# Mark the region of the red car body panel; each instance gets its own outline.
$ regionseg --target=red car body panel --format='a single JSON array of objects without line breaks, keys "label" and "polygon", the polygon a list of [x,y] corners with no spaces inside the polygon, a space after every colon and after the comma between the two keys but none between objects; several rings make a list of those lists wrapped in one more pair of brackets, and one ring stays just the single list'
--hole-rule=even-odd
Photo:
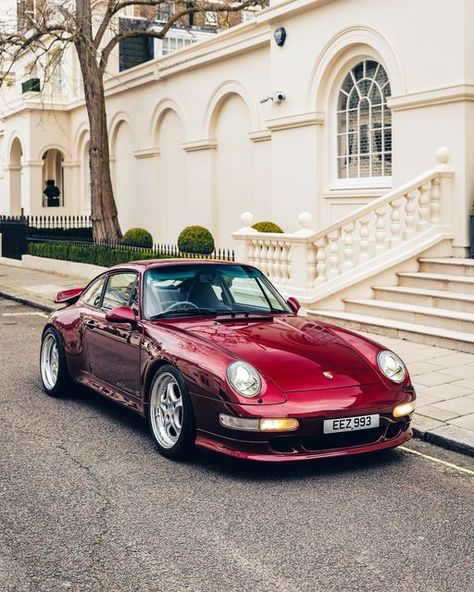
[{"label": "red car body panel", "polygon": [[[411,437],[410,418],[396,419],[391,415],[395,405],[416,399],[408,374],[402,384],[394,384],[379,371],[376,358],[383,347],[350,331],[290,314],[258,319],[173,318],[156,321],[141,319],[141,311],[136,325],[107,321],[105,311],[86,305],[80,299],[51,314],[47,325],[54,325],[62,334],[68,367],[72,379],[87,386],[146,417],[149,386],[157,368],[164,363],[172,364],[183,374],[190,392],[197,428],[197,446],[241,458],[270,461],[301,460],[347,455],[397,446]],[[219,421],[219,413],[251,418],[295,417],[301,422],[297,431],[281,434],[242,432],[222,426]],[[227,382],[226,373],[228,364],[236,359],[244,360],[258,369],[263,378],[263,389],[258,397],[251,399],[240,396]],[[340,439],[322,433],[323,419],[380,413],[380,428],[338,435]],[[153,266],[197,264],[196,260],[188,261],[182,259],[128,264],[112,268],[107,274],[121,269],[139,273],[139,303],[141,299],[142,275]]]}]

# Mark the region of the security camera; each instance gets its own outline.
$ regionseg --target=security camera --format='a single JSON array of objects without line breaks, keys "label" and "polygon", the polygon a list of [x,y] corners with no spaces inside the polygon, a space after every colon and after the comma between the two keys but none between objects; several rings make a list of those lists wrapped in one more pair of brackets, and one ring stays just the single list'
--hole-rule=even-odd
[{"label": "security camera", "polygon": [[286,96],[283,92],[279,91],[275,91],[271,96],[265,97],[260,100],[260,103],[264,103],[270,100],[274,102],[275,103],[280,103],[287,98],[286,97]]}]

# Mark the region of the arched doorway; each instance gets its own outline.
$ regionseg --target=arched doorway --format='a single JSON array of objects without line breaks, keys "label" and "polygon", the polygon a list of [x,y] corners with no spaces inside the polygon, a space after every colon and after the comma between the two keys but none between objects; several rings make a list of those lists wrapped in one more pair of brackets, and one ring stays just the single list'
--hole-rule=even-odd
[{"label": "arched doorway", "polygon": [[43,199],[43,207],[59,207],[64,206],[65,201],[64,188],[64,154],[58,149],[51,148],[45,151],[42,157],[43,161],[42,179]]},{"label": "arched doorway", "polygon": [[10,215],[21,215],[21,183],[22,161],[23,151],[21,143],[19,139],[15,138],[11,144],[9,168],[10,182]]}]

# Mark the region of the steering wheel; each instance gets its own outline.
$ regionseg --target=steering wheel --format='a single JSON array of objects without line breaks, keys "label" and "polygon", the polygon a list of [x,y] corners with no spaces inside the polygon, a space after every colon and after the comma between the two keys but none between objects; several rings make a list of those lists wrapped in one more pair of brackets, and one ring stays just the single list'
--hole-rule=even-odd
[{"label": "steering wheel", "polygon": [[188,308],[195,309],[199,309],[199,307],[194,303],[190,301],[187,300],[183,301],[175,302],[166,308],[163,312],[167,312],[175,309],[184,305],[184,309]]}]

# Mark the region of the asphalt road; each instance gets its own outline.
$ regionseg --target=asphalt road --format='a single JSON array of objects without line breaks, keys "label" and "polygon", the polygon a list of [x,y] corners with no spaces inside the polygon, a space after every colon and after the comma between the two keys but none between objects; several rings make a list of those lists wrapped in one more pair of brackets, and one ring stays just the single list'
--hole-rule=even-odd
[{"label": "asphalt road", "polygon": [[[144,420],[94,394],[83,390],[66,400],[54,400],[42,394],[37,367],[40,333],[46,319],[31,309],[4,300],[0,302],[0,583],[1,591],[100,591],[207,592],[400,591],[462,592],[474,589],[474,478],[471,474],[401,450],[337,461],[263,466],[236,461],[198,452],[190,463],[176,464],[157,455]],[[473,471],[473,459],[412,440],[406,447]]]}]

